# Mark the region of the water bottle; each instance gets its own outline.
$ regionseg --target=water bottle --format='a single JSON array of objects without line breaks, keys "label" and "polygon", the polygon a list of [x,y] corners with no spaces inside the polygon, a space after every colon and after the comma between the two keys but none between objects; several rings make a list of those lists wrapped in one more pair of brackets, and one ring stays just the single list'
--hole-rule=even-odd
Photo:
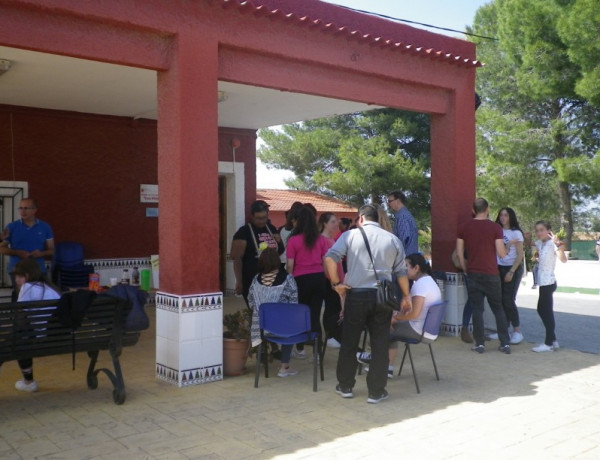
[{"label": "water bottle", "polygon": [[140,273],[138,269],[138,267],[134,267],[132,273],[131,281],[131,285],[135,286],[139,286],[140,284]]},{"label": "water bottle", "polygon": [[128,269],[124,269],[122,273],[121,284],[128,285],[130,284],[131,280],[130,276],[129,271]]}]

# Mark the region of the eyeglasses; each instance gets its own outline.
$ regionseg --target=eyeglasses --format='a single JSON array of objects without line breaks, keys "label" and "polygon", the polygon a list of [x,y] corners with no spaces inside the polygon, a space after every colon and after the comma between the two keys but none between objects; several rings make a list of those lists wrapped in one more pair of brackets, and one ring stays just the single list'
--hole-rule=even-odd
[{"label": "eyeglasses", "polygon": [[18,207],[18,209],[19,211],[24,210],[32,210],[37,208],[34,207]]},{"label": "eyeglasses", "polygon": [[388,202],[386,203],[390,204],[394,201],[398,200],[398,198],[394,198],[394,199],[386,201]]}]

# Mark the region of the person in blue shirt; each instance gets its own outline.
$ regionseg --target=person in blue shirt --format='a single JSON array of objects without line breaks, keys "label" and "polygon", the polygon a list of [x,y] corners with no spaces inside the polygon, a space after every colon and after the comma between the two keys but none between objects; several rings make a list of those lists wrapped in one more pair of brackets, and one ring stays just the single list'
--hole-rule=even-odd
[{"label": "person in blue shirt", "polygon": [[406,197],[404,193],[400,191],[394,191],[389,194],[387,202],[389,207],[393,212],[395,217],[392,232],[399,238],[403,245],[406,254],[414,254],[419,252],[418,247],[418,229],[414,218],[406,207]]},{"label": "person in blue shirt", "polygon": [[2,254],[10,256],[8,271],[11,275],[13,290],[15,287],[15,282],[13,274],[14,268],[19,261],[26,259],[35,259],[39,266],[42,274],[46,275],[45,257],[51,257],[54,253],[54,236],[51,228],[49,224],[36,218],[37,208],[37,203],[35,199],[28,198],[21,200],[19,206],[20,220],[10,223],[5,229],[2,234],[2,241],[0,244],[0,254]]}]

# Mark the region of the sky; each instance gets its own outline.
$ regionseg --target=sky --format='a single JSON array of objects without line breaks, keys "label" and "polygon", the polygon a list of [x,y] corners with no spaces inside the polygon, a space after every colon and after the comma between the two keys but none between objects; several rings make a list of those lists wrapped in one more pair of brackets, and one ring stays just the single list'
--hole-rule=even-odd
[{"label": "sky", "polygon": [[[390,16],[397,18],[420,22],[457,30],[464,31],[466,26],[472,23],[476,10],[492,0],[322,0],[331,3]],[[275,169],[269,169],[257,159],[257,188],[287,188],[284,183],[284,179],[293,177],[293,172]],[[427,30],[452,36],[464,37],[460,34],[422,27]],[[259,138],[257,145],[259,148],[261,143]]]}]

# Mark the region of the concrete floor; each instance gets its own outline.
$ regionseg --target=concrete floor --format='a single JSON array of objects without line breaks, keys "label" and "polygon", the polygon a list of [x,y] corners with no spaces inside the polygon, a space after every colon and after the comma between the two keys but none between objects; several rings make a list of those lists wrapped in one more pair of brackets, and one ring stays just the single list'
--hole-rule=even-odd
[{"label": "concrete floor", "polygon": [[[436,382],[426,347],[415,347],[414,354],[422,392],[417,395],[410,371],[389,382],[390,399],[378,405],[366,405],[367,392],[364,377],[357,377],[354,399],[344,400],[334,393],[336,350],[328,350],[325,362],[326,374],[317,394],[311,391],[311,363],[304,361],[293,362],[300,372],[296,377],[261,379],[259,389],[253,389],[252,360],[245,375],[210,384],[178,389],[154,378],[154,334],[152,325],[135,347],[124,349],[122,361],[127,389],[127,401],[120,407],[112,403],[110,383],[101,375],[98,390],[88,390],[85,383],[86,355],[77,355],[77,369],[72,372],[70,355],[35,360],[35,374],[41,388],[37,394],[22,394],[13,388],[19,374],[17,363],[5,363],[0,378],[0,459],[59,459],[300,458],[396,458],[400,455],[421,458],[470,458],[480,455],[490,458],[600,458],[600,356],[568,349],[548,354],[532,354],[529,343],[515,346],[510,357],[499,353],[490,344],[488,353],[477,355],[457,338],[441,337],[434,345],[442,381]],[[240,308],[240,301],[226,298],[226,309]],[[154,309],[148,309],[154,323]]]}]

